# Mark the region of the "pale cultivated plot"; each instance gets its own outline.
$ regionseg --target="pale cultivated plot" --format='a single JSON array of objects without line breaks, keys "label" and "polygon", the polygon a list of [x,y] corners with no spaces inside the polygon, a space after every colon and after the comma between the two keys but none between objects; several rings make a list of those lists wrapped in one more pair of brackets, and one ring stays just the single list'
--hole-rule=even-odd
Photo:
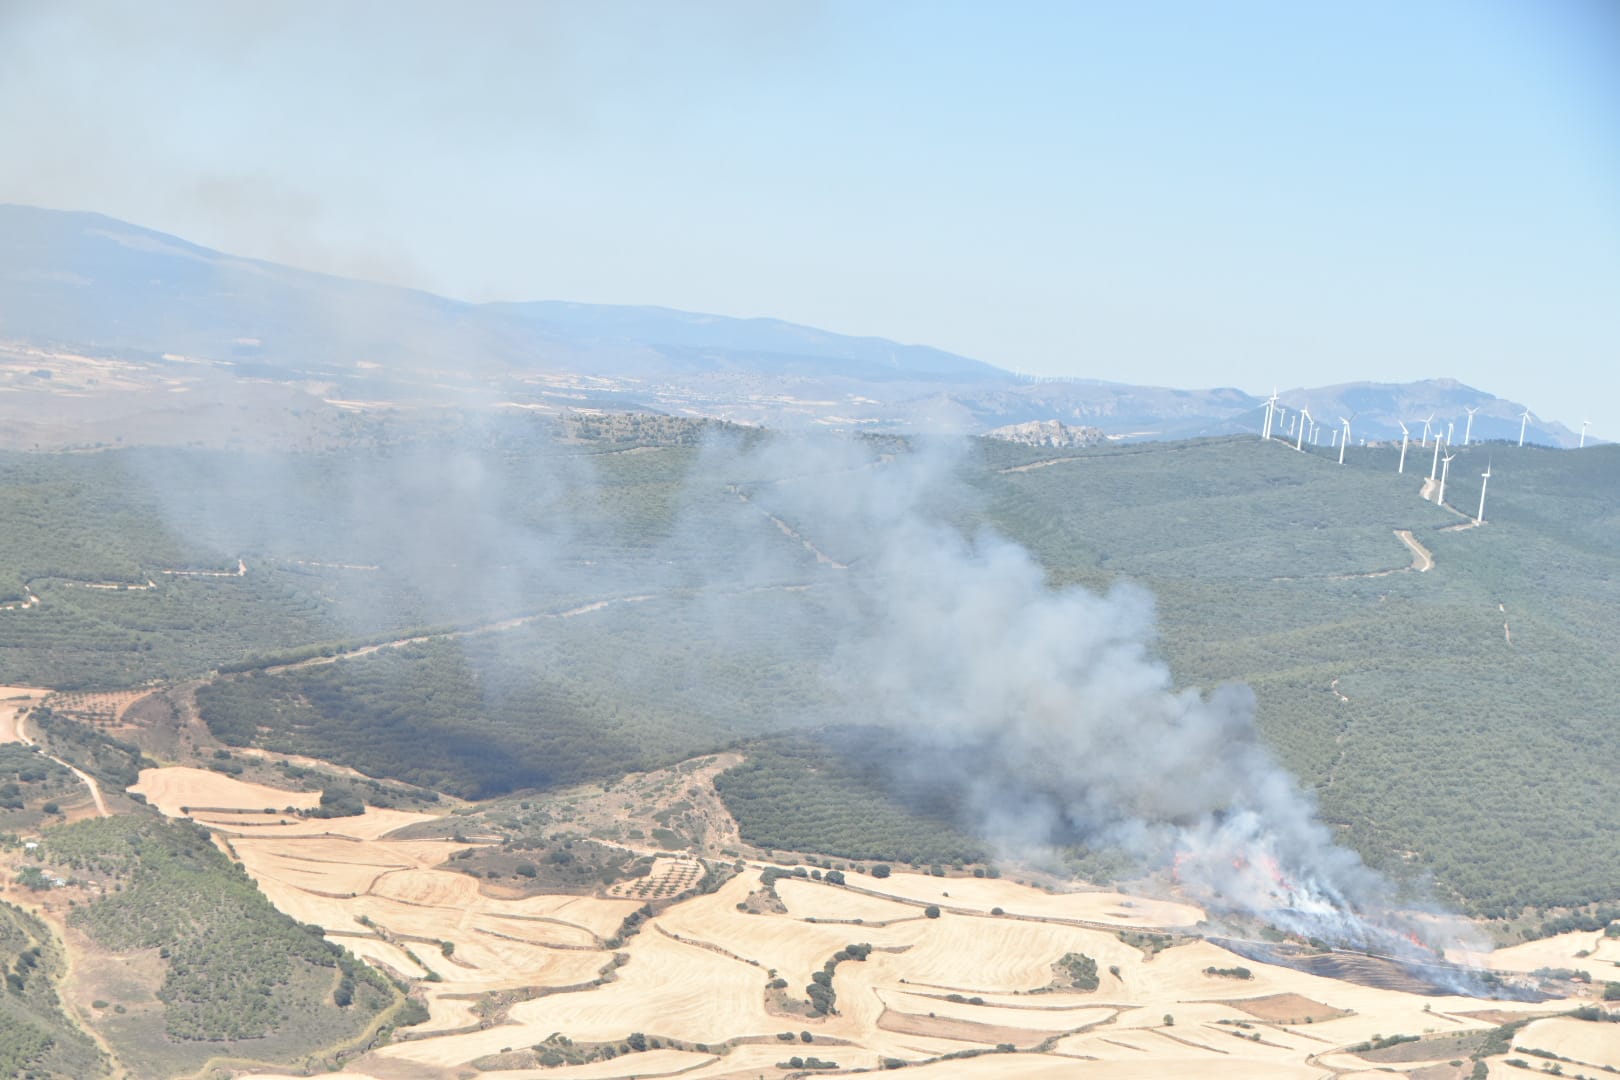
[{"label": "pale cultivated plot", "polygon": [[1069,1031],[1107,1020],[1116,1015],[1117,1009],[1079,1004],[1076,995],[1044,995],[1030,999],[1030,1008],[949,1002],[941,993],[926,995],[914,992],[880,991],[878,996],[890,1009],[910,1014],[958,1019],[978,1023],[1034,1030],[1046,1033]]},{"label": "pale cultivated plot", "polygon": [[782,1075],[774,1071],[775,1064],[795,1056],[813,1056],[837,1062],[841,1070],[880,1068],[883,1055],[859,1046],[788,1043],[772,1039],[768,1042],[740,1045],[712,1064],[682,1075],[681,1080],[710,1080],[714,1078],[746,1078],[752,1080],[758,1076]]},{"label": "pale cultivated plot", "polygon": [[1051,894],[1003,879],[939,878],[928,875],[896,872],[886,879],[850,876],[849,883],[858,889],[943,907],[988,913],[997,906],[1012,915],[1078,920],[1127,927],[1173,928],[1194,926],[1204,918],[1203,911],[1191,905],[1127,896],[1115,892],[1095,891]]},{"label": "pale cultivated plot", "polygon": [[[1492,968],[1503,971],[1530,972],[1543,968],[1567,968],[1585,971],[1596,979],[1620,979],[1620,969],[1613,967],[1613,961],[1620,960],[1620,940],[1604,938],[1601,932],[1578,931],[1498,949],[1485,960]],[[1584,951],[1592,954],[1585,957],[1577,955]]]},{"label": "pale cultivated plot", "polygon": [[235,845],[241,858],[255,876],[269,878],[297,887],[302,887],[326,893],[359,894],[367,892],[379,877],[392,871],[397,867],[363,860],[356,863],[336,863],[316,857],[290,853],[284,848],[276,849],[267,844],[252,847],[239,841]]},{"label": "pale cultivated plot", "polygon": [[721,1060],[714,1055],[666,1049],[626,1055],[610,1060],[579,1065],[529,1069],[503,1070],[489,1075],[495,1080],[629,1080],[633,1078],[653,1078],[677,1075],[690,1076],[700,1067]]},{"label": "pale cultivated plot", "polygon": [[619,969],[616,980],[590,992],[547,996],[515,1005],[510,1013],[513,1023],[482,1031],[384,1047],[377,1055],[447,1068],[500,1050],[503,1046],[533,1045],[558,1030],[576,1041],[615,1041],[634,1031],[685,1038],[697,1042],[720,1042],[735,1036],[771,1034],[786,1027],[783,1019],[771,1017],[764,1009],[761,972],[747,965],[692,946],[682,945],[656,933],[643,931],[627,947],[631,962]]},{"label": "pale cultivated plot", "polygon": [[479,932],[526,941],[534,944],[572,948],[597,948],[597,938],[588,930],[579,926],[531,917],[515,916],[498,913],[477,913],[467,923],[468,927]]},{"label": "pale cultivated plot", "polygon": [[1007,918],[945,915],[940,918],[896,927],[892,930],[917,934],[917,945],[903,954],[870,958],[894,974],[895,980],[946,988],[968,994],[1037,989],[1052,981],[1051,964],[1070,952],[1083,952],[1094,957],[1103,970],[1110,964],[1127,962],[1141,954],[1106,933],[1058,924],[1027,922]]},{"label": "pale cultivated plot", "polygon": [[261,890],[273,905],[297,921],[332,929],[352,930],[357,928],[357,916],[363,913],[351,897],[321,895],[302,886],[288,884],[275,878],[261,877],[254,873],[253,866],[243,861],[250,875],[254,877]]},{"label": "pale cultivated plot", "polygon": [[[1583,1021],[1570,1018],[1550,1018],[1531,1023],[1515,1037],[1515,1044],[1548,1051],[1586,1065],[1620,1070],[1620,1024]],[[1565,1072],[1571,1072],[1570,1066],[1565,1065]]]},{"label": "pale cultivated plot", "polygon": [[465,991],[495,989],[512,985],[553,987],[578,985],[591,981],[609,961],[610,955],[603,952],[551,950],[482,935],[471,937],[453,934],[446,937],[456,945],[453,958],[435,958],[427,962],[435,964],[448,987]]},{"label": "pale cultivated plot", "polygon": [[43,689],[11,686],[0,686],[0,743],[26,741],[21,730],[24,717],[52,691]]},{"label": "pale cultivated plot", "polygon": [[613,937],[626,917],[641,906],[640,902],[600,899],[595,897],[552,894],[514,900],[484,901],[483,911],[507,915],[552,918],[574,926],[582,927],[601,938]]},{"label": "pale cultivated plot", "polygon": [[448,996],[451,992],[437,985],[426,993],[426,1003],[430,1017],[421,1024],[412,1026],[408,1033],[408,1038],[418,1038],[475,1026],[480,1021],[475,1008],[476,1002],[461,998],[452,998]]},{"label": "pale cultivated plot", "polygon": [[[859,919],[869,923],[922,918],[922,912],[915,906],[795,878],[782,878],[776,882],[776,892],[791,916],[801,918],[849,920]],[[757,884],[757,875],[749,873],[741,876],[752,887]]]},{"label": "pale cultivated plot", "polygon": [[718,1042],[734,1036],[772,1034],[790,1025],[781,1018],[771,1016],[764,1007],[763,976],[758,969],[698,947],[682,944],[655,932],[644,931],[626,946],[631,961],[618,971],[617,980],[587,994],[553,996],[519,1004],[512,1009],[513,1019],[574,1033],[573,1038],[611,1039],[635,1030],[670,1035],[701,1042]]},{"label": "pale cultivated plot", "polygon": [[[917,936],[898,927],[858,927],[840,924],[808,924],[785,918],[746,914],[735,909],[733,882],[715,894],[694,898],[667,911],[657,920],[660,927],[682,938],[712,944],[759,964],[762,969],[776,969],[788,978],[795,992],[838,951],[851,943],[868,942],[875,945],[910,944]],[[748,882],[742,881],[742,892],[746,894]]]},{"label": "pale cultivated plot", "polygon": [[329,865],[361,864],[389,869],[407,869],[437,866],[455,852],[467,846],[444,840],[373,840],[361,842],[348,835],[328,835],[289,838],[289,843],[275,843],[283,838],[252,837],[232,840],[234,845],[312,862],[323,862]]},{"label": "pale cultivated plot", "polygon": [[[1144,1080],[1186,1075],[1231,1080],[1290,1080],[1381,1071],[1341,1048],[1380,1035],[1465,1031],[1493,1024],[1449,1014],[1491,1008],[1530,1015],[1569,1008],[1567,1002],[1524,1005],[1416,995],[1360,986],[1247,960],[1208,942],[1194,941],[1148,956],[1120,940],[1112,926],[1169,929],[1195,924],[1202,914],[1191,906],[1100,892],[1054,894],[1002,880],[896,874],[884,881],[851,874],[851,886],[883,891],[878,896],[796,877],[779,879],[776,888],[790,914],[747,915],[736,908],[760,884],[756,867],[716,891],[663,909],[622,947],[629,959],[602,985],[590,987],[612,956],[601,947],[642,900],[561,895],[508,899],[483,893],[480,880],[442,868],[465,842],[385,840],[388,831],[428,815],[372,810],[362,817],[296,823],[305,836],[256,833],[231,814],[208,814],[273,902],[298,920],[352,933],[363,915],[378,927],[376,936],[334,938],[372,962],[418,977],[431,969],[444,980],[424,986],[430,1019],[365,1059],[373,1068],[348,1074],[387,1080],[444,1080],[469,1073],[470,1062],[561,1033],[578,1043],[618,1042],[633,1032],[712,1045],[754,1038],[719,1057],[665,1049],[572,1068],[502,1070],[504,1080],[591,1080],[678,1075],[698,1080],[776,1075],[775,1064],[796,1055],[839,1061],[841,1068],[879,1068],[884,1057],[923,1062],[959,1050],[1005,1042],[1027,1047],[1059,1035],[1054,1054],[997,1054],[918,1066],[930,1077],[1086,1077],[1090,1080]],[[158,805],[283,806],[299,794],[243,783],[202,770],[159,770],[142,784]],[[875,946],[867,961],[845,961],[836,968],[837,1015],[822,1018],[772,1015],[766,1005],[769,968],[786,978],[793,998],[836,951],[859,941]],[[1600,969],[1620,946],[1583,933],[1502,951],[1491,965],[1519,970],[1580,966],[1579,949]],[[1605,1025],[1539,1020],[1521,1040],[1597,1066],[1611,1062],[1589,1043],[1610,1034]],[[467,995],[525,987],[576,988],[516,1002],[503,1023],[482,1029]],[[1050,991],[1054,962],[1071,951],[1094,958],[1102,982],[1095,992]],[[1240,1009],[1242,1000],[1279,996],[1268,1008],[1347,1012],[1309,1025],[1266,1024]],[[1208,975],[1205,967],[1251,969],[1248,981]],[[812,1044],[776,1040],[778,1031],[815,1033]],[[691,873],[679,860],[664,859],[670,875]],[[937,919],[920,917],[927,902],[945,909]],[[951,993],[984,999],[980,1005],[945,1000]]]},{"label": "pale cultivated plot", "polygon": [[426,976],[426,969],[410,959],[401,948],[375,937],[351,937],[346,934],[329,938],[362,959],[385,966],[409,978],[419,978]]},{"label": "pale cultivated plot", "polygon": [[296,836],[301,832],[304,819],[277,814],[273,815],[258,813],[230,813],[193,810],[188,816],[195,821],[217,831],[238,835],[263,837]]},{"label": "pale cultivated plot", "polygon": [[319,806],[320,792],[296,792],[239,780],[205,769],[174,766],[140,771],[139,783],[128,789],[141,795],[168,816],[184,816],[183,807],[259,810],[266,808],[280,809],[289,806],[307,810]]},{"label": "pale cultivated plot", "polygon": [[396,899],[409,904],[467,910],[479,904],[481,899],[477,880],[466,875],[447,871],[426,868],[405,870],[390,874],[377,882],[373,892],[378,897]]}]

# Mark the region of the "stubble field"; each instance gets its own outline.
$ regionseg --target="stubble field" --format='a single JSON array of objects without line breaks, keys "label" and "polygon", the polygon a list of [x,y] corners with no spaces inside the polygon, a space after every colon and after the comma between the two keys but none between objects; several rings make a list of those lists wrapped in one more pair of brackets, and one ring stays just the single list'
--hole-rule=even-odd
[{"label": "stubble field", "polygon": [[[409,1080],[487,1075],[505,1080],[679,1076],[711,1080],[803,1073],[811,1056],[845,1071],[909,1065],[937,1077],[1039,1077],[1076,1075],[1116,1080],[1169,1076],[1276,1078],[1387,1076],[1390,1065],[1362,1056],[1370,1040],[1413,1035],[1398,1069],[1431,1080],[1469,1076],[1474,1063],[1452,1035],[1474,1039],[1512,1018],[1552,1017],[1582,1002],[1557,999],[1533,1004],[1421,995],[1348,983],[1244,959],[1194,935],[1204,913],[1186,902],[1097,891],[1059,893],[1007,880],[896,872],[882,879],[848,870],[845,884],[788,875],[762,884],[766,864],[749,862],[716,889],[661,905],[631,933],[624,923],[641,902],[602,895],[544,894],[519,897],[449,867],[473,842],[391,839],[389,833],[430,816],[370,809],[363,816],[327,820],[196,811],[280,909],[418,988],[430,1018],[348,1065],[340,1076]],[[143,773],[141,789],[172,815],[193,803],[241,809],[289,804],[297,795],[186,769]],[[1503,972],[1585,966],[1597,980],[1620,969],[1620,943],[1588,932],[1535,942],[1476,958]],[[1611,1026],[1560,1017],[1536,1020],[1515,1038],[1595,1071],[1617,1063]],[[836,996],[831,1015],[814,1015],[804,989],[836,953],[867,943],[871,953],[837,963],[829,980]],[[1089,992],[1062,987],[1054,963],[1075,952],[1095,960],[1099,985]],[[1155,953],[1124,939],[1132,931],[1177,935]],[[774,893],[781,911],[745,912],[762,887]],[[1487,1064],[1492,1076],[1515,1071],[1498,1056]],[[1208,971],[1249,968],[1246,980]]]}]

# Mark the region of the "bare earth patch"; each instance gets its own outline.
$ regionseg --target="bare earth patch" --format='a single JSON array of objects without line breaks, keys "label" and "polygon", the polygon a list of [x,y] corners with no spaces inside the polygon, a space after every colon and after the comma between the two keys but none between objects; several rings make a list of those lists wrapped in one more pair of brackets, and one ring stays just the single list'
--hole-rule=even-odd
[{"label": "bare earth patch", "polygon": [[1229,1002],[1231,1006],[1259,1019],[1288,1024],[1314,1023],[1338,1018],[1348,1014],[1336,1008],[1297,994],[1286,993]]}]

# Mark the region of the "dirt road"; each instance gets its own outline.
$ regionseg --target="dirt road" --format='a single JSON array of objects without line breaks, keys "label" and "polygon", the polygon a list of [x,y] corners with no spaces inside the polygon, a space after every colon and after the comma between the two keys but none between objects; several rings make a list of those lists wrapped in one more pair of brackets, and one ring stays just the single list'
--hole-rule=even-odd
[{"label": "dirt road", "polygon": [[1421,573],[1430,570],[1434,565],[1433,555],[1419,542],[1415,538],[1410,530],[1395,530],[1396,535],[1413,552],[1413,564],[1411,569]]},{"label": "dirt road", "polygon": [[[38,746],[26,731],[27,714],[51,691],[42,689],[18,687],[0,687],[0,743],[19,742],[31,746]],[[66,762],[49,754],[43,755],[72,772],[89,790],[99,815],[104,818],[111,816],[98,782],[88,774]]]}]

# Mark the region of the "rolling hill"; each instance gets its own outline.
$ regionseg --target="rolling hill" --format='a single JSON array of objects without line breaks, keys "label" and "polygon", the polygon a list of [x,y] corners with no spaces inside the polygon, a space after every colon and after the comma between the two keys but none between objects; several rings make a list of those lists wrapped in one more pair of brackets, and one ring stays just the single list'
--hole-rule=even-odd
[{"label": "rolling hill", "polygon": [[[765,318],[735,318],[657,308],[552,302],[474,304],[402,288],[334,277],[226,254],[100,215],[0,205],[0,388],[0,414],[11,446],[171,441],[178,426],[211,443],[269,438],[260,419],[271,405],[284,420],[296,419],[305,438],[332,440],[339,410],[388,411],[455,404],[551,411],[578,408],[651,411],[781,427],[819,426],[859,430],[980,432],[1009,424],[1051,419],[1102,428],[1115,438],[1186,438],[1259,430],[1261,398],[1234,388],[1170,389],[1091,380],[1029,380],[983,362],[923,346],[839,334]],[[1522,406],[1441,378],[1398,385],[1361,384],[1286,392],[1283,405],[1310,408],[1322,421],[1355,414],[1358,438],[1398,438],[1396,421],[1438,414],[1461,423],[1464,405],[1482,409],[1476,425],[1482,437],[1515,435]],[[1570,447],[1576,438],[1564,425],[1539,417],[1529,430],[1532,441]]]}]

